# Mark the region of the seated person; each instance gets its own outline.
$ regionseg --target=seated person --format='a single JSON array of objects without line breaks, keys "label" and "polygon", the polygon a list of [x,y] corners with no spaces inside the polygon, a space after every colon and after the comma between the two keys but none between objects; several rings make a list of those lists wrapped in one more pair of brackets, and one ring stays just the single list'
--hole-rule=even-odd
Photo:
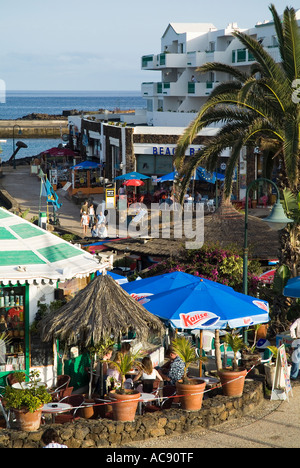
[{"label": "seated person", "polygon": [[93,237],[98,237],[98,233],[97,224],[93,224],[91,231],[92,238]]},{"label": "seated person", "polygon": [[110,362],[109,362],[107,370],[107,378],[112,377],[118,382],[121,382],[121,376],[117,368],[114,364],[115,361],[117,363],[121,362],[120,361],[120,353],[118,352],[113,360],[114,362]]},{"label": "seated person", "polygon": [[102,238],[106,238],[108,236],[107,229],[104,222],[103,223],[102,222],[98,228],[98,237]]},{"label": "seated person", "polygon": [[126,342],[123,342],[121,345],[121,353],[124,354],[129,354],[131,350],[131,346],[130,343]]},{"label": "seated person", "polygon": [[175,385],[178,380],[182,379],[184,373],[184,369],[185,365],[181,358],[177,354],[172,346],[170,346],[167,351],[166,355],[169,357],[169,361],[165,365],[161,367],[158,371],[165,382],[167,382],[171,385]]},{"label": "seated person", "polygon": [[134,382],[138,380],[156,380],[163,381],[163,379],[159,373],[157,369],[153,368],[153,365],[150,357],[144,357],[142,360],[142,368],[133,380]]}]

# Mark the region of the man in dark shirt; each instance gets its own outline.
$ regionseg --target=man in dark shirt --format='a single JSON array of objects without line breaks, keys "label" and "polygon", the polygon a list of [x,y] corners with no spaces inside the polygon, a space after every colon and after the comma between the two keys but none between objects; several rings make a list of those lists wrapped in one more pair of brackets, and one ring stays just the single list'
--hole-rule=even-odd
[{"label": "man in dark shirt", "polygon": [[176,381],[182,379],[184,373],[184,369],[185,365],[181,358],[177,355],[172,347],[170,347],[167,352],[167,355],[170,359],[167,365],[158,370],[160,374],[164,381],[166,381],[171,385],[175,385]]}]

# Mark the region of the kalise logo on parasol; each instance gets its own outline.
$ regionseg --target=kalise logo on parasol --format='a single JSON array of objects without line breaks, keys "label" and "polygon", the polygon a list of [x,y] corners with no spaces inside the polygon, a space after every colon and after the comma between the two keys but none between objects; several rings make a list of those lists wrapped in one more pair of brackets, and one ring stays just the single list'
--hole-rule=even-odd
[{"label": "kalise logo on parasol", "polygon": [[186,328],[184,329],[193,328],[197,328],[208,327],[212,326],[218,322],[220,318],[220,317],[211,312],[207,311],[193,311],[186,314],[180,314],[181,326],[182,324],[181,328]]},{"label": "kalise logo on parasol", "polygon": [[262,309],[268,312],[269,311],[269,307],[268,303],[263,302],[261,301],[255,300],[254,299],[253,304]]},{"label": "kalise logo on parasol", "polygon": [[145,299],[149,296],[151,296],[154,294],[150,293],[131,293],[130,295],[137,301],[141,304],[145,304],[145,303],[149,302],[150,299]]}]

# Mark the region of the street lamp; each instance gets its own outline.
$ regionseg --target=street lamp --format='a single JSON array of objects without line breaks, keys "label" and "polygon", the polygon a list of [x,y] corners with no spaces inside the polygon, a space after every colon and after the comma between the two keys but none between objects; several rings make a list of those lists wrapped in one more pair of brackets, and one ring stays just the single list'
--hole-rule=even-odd
[{"label": "street lamp", "polygon": [[285,214],[282,206],[280,202],[280,195],[279,190],[276,184],[271,180],[264,178],[260,178],[251,182],[247,188],[246,192],[245,207],[245,219],[244,238],[243,261],[243,293],[246,294],[248,293],[248,213],[249,193],[252,187],[256,184],[260,182],[267,182],[271,184],[275,189],[277,194],[277,199],[275,204],[269,216],[261,220],[267,222],[270,227],[275,230],[279,230],[285,227],[287,223],[293,222],[295,220],[287,218]]},{"label": "street lamp", "polygon": [[[21,135],[22,133],[21,127],[19,125],[15,124],[13,127],[13,153],[15,153],[15,128],[18,127],[19,127],[18,134]],[[13,168],[16,169],[16,163],[15,158],[14,156],[14,161]]]},{"label": "street lamp", "polygon": [[[275,230],[280,230],[284,228],[286,224],[294,221],[294,220],[287,218],[285,214],[282,206],[280,202],[280,195],[279,190],[277,186],[273,181],[266,178],[260,178],[251,182],[247,188],[246,192],[245,203],[245,219],[244,238],[243,261],[243,292],[246,296],[248,292],[248,213],[249,193],[252,187],[259,182],[267,182],[271,184],[276,190],[277,198],[276,202],[271,212],[268,217],[261,220],[267,222],[270,227]],[[244,342],[248,345],[247,328],[244,328]]]}]

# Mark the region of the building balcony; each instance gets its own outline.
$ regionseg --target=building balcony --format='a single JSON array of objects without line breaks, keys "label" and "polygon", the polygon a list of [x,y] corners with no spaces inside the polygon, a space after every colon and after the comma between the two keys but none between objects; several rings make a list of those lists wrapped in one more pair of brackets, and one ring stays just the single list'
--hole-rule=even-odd
[{"label": "building balcony", "polygon": [[154,70],[168,68],[186,68],[186,54],[161,53],[157,55],[151,55],[143,56],[142,59],[141,68],[144,70]]},{"label": "building balcony", "polygon": [[219,81],[208,81],[204,82],[197,83],[193,82],[189,82],[188,85],[188,96],[190,97],[194,96],[197,97],[201,97],[208,96],[211,92],[219,83]]}]

